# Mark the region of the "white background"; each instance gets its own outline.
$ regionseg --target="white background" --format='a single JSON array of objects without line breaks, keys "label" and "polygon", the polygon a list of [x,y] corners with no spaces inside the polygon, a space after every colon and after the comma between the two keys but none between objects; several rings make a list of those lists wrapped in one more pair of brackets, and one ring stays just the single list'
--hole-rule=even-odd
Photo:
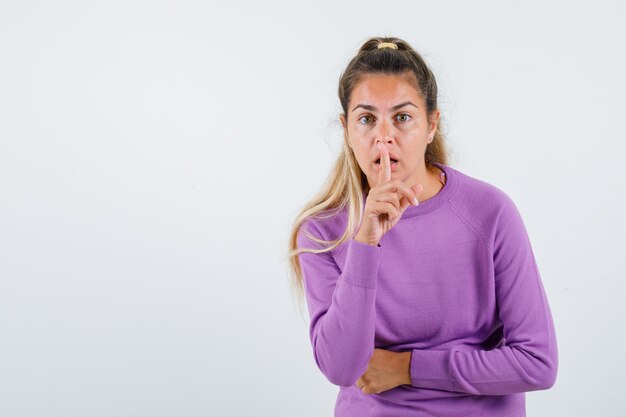
[{"label": "white background", "polygon": [[442,119],[453,155],[450,166],[495,185],[511,195],[525,220],[554,317],[559,347],[559,375],[553,389],[527,393],[528,416],[616,416],[625,414],[625,250],[624,99],[625,95],[624,6],[619,1],[429,2],[251,2],[129,1],[0,1],[0,417],[40,416],[331,416],[337,390],[316,368],[308,335],[308,315],[291,299],[286,262],[288,230],[300,207],[320,188],[341,145],[337,88],[339,75],[363,41],[371,36],[397,36],[411,43],[431,66],[439,82]]}]

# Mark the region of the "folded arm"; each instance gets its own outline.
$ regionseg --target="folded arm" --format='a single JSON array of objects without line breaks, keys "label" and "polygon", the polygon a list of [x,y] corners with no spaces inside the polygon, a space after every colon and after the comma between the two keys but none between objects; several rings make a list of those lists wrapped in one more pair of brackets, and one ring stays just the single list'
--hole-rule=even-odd
[{"label": "folded arm", "polygon": [[557,342],[550,309],[528,236],[521,217],[513,202],[509,198],[499,214],[492,250],[498,313],[502,323],[505,341],[504,345],[491,350],[467,350],[463,349],[429,350],[413,349],[410,362],[411,386],[422,387],[482,395],[501,395],[529,391],[547,389],[553,386],[556,380],[558,364]]},{"label": "folded arm", "polygon": [[[315,254],[306,252],[299,254],[307,305],[311,319],[310,326],[310,337],[316,364],[329,381],[336,385],[347,386],[353,385],[366,370],[370,358],[374,351],[375,327],[375,307],[377,274],[380,255],[382,250],[381,246],[373,246],[351,239],[347,242],[345,263],[341,270],[329,252]],[[321,248],[321,245],[308,239],[301,231],[298,235],[298,247]],[[319,238],[323,238],[317,228],[310,222],[305,222],[303,229]]]}]

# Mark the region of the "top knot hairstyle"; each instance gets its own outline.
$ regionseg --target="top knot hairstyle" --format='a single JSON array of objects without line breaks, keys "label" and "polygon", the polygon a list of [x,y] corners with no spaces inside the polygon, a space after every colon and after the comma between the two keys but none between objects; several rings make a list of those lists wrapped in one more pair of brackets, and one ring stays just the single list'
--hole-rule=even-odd
[{"label": "top knot hairstyle", "polygon": [[[300,211],[293,223],[289,241],[289,258],[292,288],[297,294],[300,307],[304,298],[302,276],[298,254],[302,252],[320,253],[333,250],[355,234],[361,222],[364,205],[364,196],[370,192],[366,176],[362,171],[348,141],[345,129],[342,152],[338,155],[323,187]],[[437,110],[437,84],[433,74],[419,54],[406,41],[393,37],[373,37],[364,42],[340,76],[338,93],[344,116],[348,120],[348,108],[352,92],[360,80],[368,74],[390,74],[406,77],[412,81],[424,100],[428,118]],[[332,236],[328,241],[312,235],[301,227],[308,218],[324,219],[333,216],[344,209],[347,213],[346,229],[341,236]],[[427,168],[434,169],[432,162],[448,165],[447,152],[439,121],[432,142],[427,145],[425,153],[425,163]],[[306,246],[298,247],[298,236],[301,232],[310,241]]]},{"label": "top knot hairstyle", "polygon": [[[428,117],[438,108],[438,89],[436,80],[434,75],[420,54],[413,49],[406,41],[395,37],[373,37],[364,42],[357,53],[348,64],[341,76],[339,82],[338,94],[342,109],[347,121],[348,109],[351,95],[354,88],[364,75],[377,73],[403,75],[409,72],[413,74],[415,86],[420,93],[425,102]],[[425,156],[425,163],[430,166],[435,162],[448,165],[447,153],[439,123],[433,140],[426,149]]]}]

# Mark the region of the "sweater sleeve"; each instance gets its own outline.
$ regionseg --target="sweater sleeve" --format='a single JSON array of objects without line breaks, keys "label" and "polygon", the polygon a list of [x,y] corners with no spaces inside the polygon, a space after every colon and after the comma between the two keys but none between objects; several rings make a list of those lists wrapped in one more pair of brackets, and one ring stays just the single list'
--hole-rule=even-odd
[{"label": "sweater sleeve", "polygon": [[[309,333],[316,365],[331,383],[342,386],[351,386],[366,372],[368,363],[374,351],[375,327],[375,304],[378,268],[382,248],[350,239],[347,243],[345,261],[340,269],[330,252],[315,253],[303,252],[298,254],[302,272],[305,295],[310,316]],[[323,248],[320,244],[309,239],[302,233],[303,229],[316,237],[325,239],[311,221],[307,220],[300,229],[297,239],[298,248]]]},{"label": "sweater sleeve", "polygon": [[556,335],[550,309],[526,230],[519,212],[511,199],[505,195],[505,203],[498,215],[492,251],[498,314],[503,326],[505,342],[500,347],[489,350],[465,350],[452,348],[445,350],[412,350],[410,365],[412,386],[483,395],[501,395],[552,388],[556,380],[558,364]]}]

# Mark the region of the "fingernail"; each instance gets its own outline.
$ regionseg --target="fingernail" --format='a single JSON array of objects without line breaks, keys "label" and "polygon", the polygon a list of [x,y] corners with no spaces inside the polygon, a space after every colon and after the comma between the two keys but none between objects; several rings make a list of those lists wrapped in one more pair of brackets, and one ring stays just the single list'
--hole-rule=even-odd
[{"label": "fingernail", "polygon": [[413,202],[415,206],[419,205],[419,202],[417,198],[415,197],[414,196]]},{"label": "fingernail", "polygon": [[376,144],[379,149],[380,149],[381,145],[381,142],[377,142],[377,144]]}]

